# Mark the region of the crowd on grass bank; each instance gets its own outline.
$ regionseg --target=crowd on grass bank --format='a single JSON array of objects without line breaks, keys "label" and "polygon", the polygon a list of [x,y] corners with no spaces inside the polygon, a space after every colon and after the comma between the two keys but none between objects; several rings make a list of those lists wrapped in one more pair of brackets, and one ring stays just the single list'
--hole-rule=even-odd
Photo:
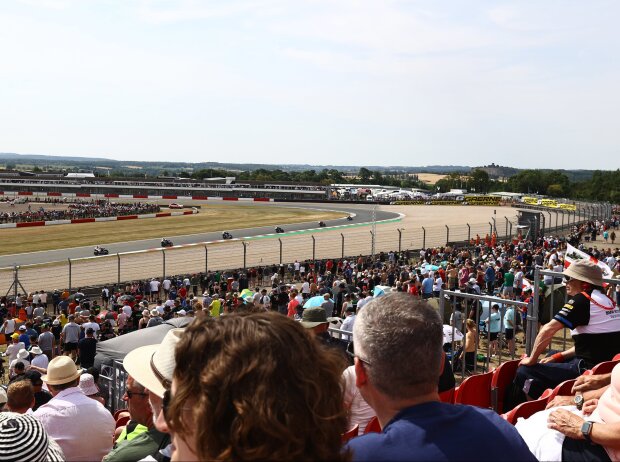
[{"label": "crowd on grass bank", "polygon": [[161,210],[159,205],[152,203],[134,202],[130,203],[112,202],[104,200],[92,201],[70,202],[67,209],[60,210],[46,209],[42,206],[35,210],[29,203],[28,210],[19,212],[17,211],[0,213],[0,223],[13,223],[62,220],[104,217],[133,215],[138,214],[158,213]]},{"label": "crowd on grass bank", "polygon": [[[5,424],[46,430],[35,432],[48,438],[38,446],[24,447],[25,433],[13,443],[23,454],[37,447],[51,460],[158,460],[255,459],[352,460],[534,460],[535,444],[490,410],[440,403],[437,394],[454,386],[454,375],[444,352],[443,321],[425,300],[437,298],[441,288],[526,301],[531,297],[530,279],[535,266],[563,272],[567,240],[558,236],[543,236],[537,239],[500,242],[485,239],[466,247],[442,247],[340,259],[298,261],[285,265],[192,274],[130,283],[123,287],[104,287],[98,297],[68,291],[40,292],[1,300],[2,331],[10,343],[7,352],[11,380],[6,397],[10,414],[0,414],[0,438]],[[92,370],[97,343],[158,325],[177,317],[190,317],[188,328],[171,330],[160,344],[135,349],[124,360],[129,424],[115,433],[115,421],[97,397],[96,370]],[[479,314],[474,306],[461,306],[451,323],[467,333],[463,347],[466,363],[471,342],[477,342]],[[504,316],[504,326],[498,326],[495,309],[482,321],[491,333],[518,334],[518,315]],[[582,241],[579,248],[605,262],[617,275],[619,250],[600,248]],[[365,429],[375,415],[383,433],[372,433],[343,443],[347,429]],[[620,401],[619,396],[607,394],[598,413],[606,416]],[[598,292],[620,303],[620,286],[597,287]],[[549,418],[568,441],[578,438],[560,423],[563,413]],[[352,333],[353,343],[328,333],[330,325]],[[607,226],[593,221],[574,234]],[[68,406],[75,411],[72,422],[64,420]],[[484,442],[484,452],[471,444],[472,440]],[[542,282],[550,286],[557,282],[552,278]],[[91,373],[82,375],[76,364]]]}]

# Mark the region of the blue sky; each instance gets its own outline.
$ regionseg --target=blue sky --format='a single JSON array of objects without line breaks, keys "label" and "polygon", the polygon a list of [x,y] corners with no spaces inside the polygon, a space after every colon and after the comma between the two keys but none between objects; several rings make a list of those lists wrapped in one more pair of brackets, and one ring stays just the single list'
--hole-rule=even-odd
[{"label": "blue sky", "polygon": [[269,0],[224,1],[158,0],[7,0],[0,2],[0,151],[135,160],[165,160],[354,165],[479,165],[493,163],[523,168],[620,168],[618,117],[620,105],[620,33],[617,26],[620,1],[511,1]]}]

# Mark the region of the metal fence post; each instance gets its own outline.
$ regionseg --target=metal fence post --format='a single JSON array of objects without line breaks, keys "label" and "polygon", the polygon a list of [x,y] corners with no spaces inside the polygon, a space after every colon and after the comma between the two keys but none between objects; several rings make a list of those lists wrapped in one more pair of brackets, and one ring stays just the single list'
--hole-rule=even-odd
[{"label": "metal fence post", "polygon": [[121,281],[121,262],[120,253],[117,253],[117,285],[121,286],[120,285]]},{"label": "metal fence post", "polygon": [[72,263],[70,258],[68,258],[69,271],[67,272],[69,273],[68,288],[69,292],[71,292],[72,282]]},{"label": "metal fence post", "polygon": [[559,211],[557,210],[555,211],[554,212],[556,216],[556,224],[555,229],[557,232],[558,228],[559,214]]},{"label": "metal fence post", "polygon": [[467,243],[469,244],[471,241],[471,227],[468,222],[467,224],[468,230],[468,234]]},{"label": "metal fence post", "polygon": [[504,216],[506,217],[504,217],[506,221],[505,232],[505,236],[508,236],[508,221],[509,223],[508,217]]},{"label": "metal fence post", "polygon": [[163,277],[162,281],[166,279],[166,253],[164,249],[162,249],[162,261]]},{"label": "metal fence post", "polygon": [[489,223],[488,221],[490,228],[489,236],[491,236],[493,233],[493,225],[490,221]]},{"label": "metal fence post", "polygon": [[244,241],[242,242],[243,246],[243,268],[246,269],[247,267],[246,263],[247,255],[247,243]]},{"label": "metal fence post", "polygon": [[279,243],[279,263],[281,266],[283,259],[283,254],[282,241],[279,237],[278,239]]},{"label": "metal fence post", "polygon": [[400,254],[401,250],[402,246],[401,247],[402,241],[402,229],[400,228],[397,229],[399,235],[398,244],[398,251]]},{"label": "metal fence post", "polygon": [[449,229],[448,225],[445,225],[446,229],[446,246],[448,245],[449,241]]},{"label": "metal fence post", "polygon": [[493,234],[494,231],[497,235],[496,217],[495,219],[495,217],[491,217],[493,221],[493,225],[491,234]]},{"label": "metal fence post", "polygon": [[562,217],[562,229],[564,229],[565,216],[565,212],[563,211],[561,211]]},{"label": "metal fence post", "polygon": [[312,234],[311,236],[312,240],[312,259],[315,260],[316,260],[316,245],[315,238]]},{"label": "metal fence post", "polygon": [[371,251],[372,259],[374,262],[375,258],[375,240],[373,231],[372,230],[370,231],[371,237]]},{"label": "metal fence post", "polygon": [[344,258],[345,248],[345,239],[343,234],[341,232],[341,258]]},{"label": "metal fence post", "polygon": [[426,247],[426,231],[424,227],[422,227],[423,232],[423,236],[422,247],[424,250]]},{"label": "metal fence post", "polygon": [[204,246],[205,250],[205,273],[208,273],[208,249],[207,245]]}]

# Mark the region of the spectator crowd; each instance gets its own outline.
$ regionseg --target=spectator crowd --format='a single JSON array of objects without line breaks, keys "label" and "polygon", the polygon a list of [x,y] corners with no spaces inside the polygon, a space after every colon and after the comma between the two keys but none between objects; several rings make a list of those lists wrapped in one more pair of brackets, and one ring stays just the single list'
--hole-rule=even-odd
[{"label": "spectator crowd", "polygon": [[[4,413],[0,414],[0,451],[5,460],[266,460],[544,460],[573,460],[585,448],[570,441],[583,439],[562,409],[548,412],[549,426],[564,436],[554,453],[542,452],[531,434],[541,434],[535,423],[515,428],[491,410],[440,402],[440,393],[454,387],[453,363],[447,361],[444,322],[438,314],[436,301],[443,289],[531,303],[533,271],[536,267],[570,275],[573,281],[596,281],[596,289],[614,305],[620,304],[620,284],[603,287],[590,268],[564,270],[567,239],[618,274],[619,249],[594,245],[593,237],[618,229],[618,217],[606,222],[593,221],[573,231],[568,238],[550,235],[504,242],[484,238],[464,247],[441,247],[357,257],[294,262],[290,264],[193,274],[131,282],[121,287],[103,287],[99,293],[61,290],[1,298],[0,319],[8,346],[6,352],[9,380]],[[104,406],[97,385],[99,371],[94,367],[97,344],[124,335],[140,336],[142,331],[184,317],[184,328],[170,328],[159,343],[134,349],[124,359],[126,416],[112,415]],[[471,371],[480,338],[479,329],[489,330],[491,352],[506,348],[514,355],[514,340],[522,329],[525,312],[492,306],[485,320],[476,304],[460,302],[447,322],[464,333],[460,358]],[[601,450],[586,452],[593,460],[608,460],[619,443],[614,427],[599,427],[620,421],[619,371],[614,370],[605,389],[585,408],[587,416],[602,404],[592,438]],[[541,280],[541,289],[553,289],[562,282],[553,277]],[[574,314],[559,314],[578,330]],[[541,312],[541,326],[552,325],[558,318],[545,319]],[[509,341],[504,345],[497,340],[499,332]],[[18,437],[8,429],[24,428]],[[23,444],[29,437],[33,442],[27,449]]]}]

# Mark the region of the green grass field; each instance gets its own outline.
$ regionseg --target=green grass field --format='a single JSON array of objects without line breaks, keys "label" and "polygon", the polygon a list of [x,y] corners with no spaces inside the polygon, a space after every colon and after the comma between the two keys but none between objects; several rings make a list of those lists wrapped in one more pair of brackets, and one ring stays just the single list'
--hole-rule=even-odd
[{"label": "green grass field", "polygon": [[49,226],[45,227],[0,229],[0,255],[41,251],[136,240],[194,234],[225,230],[281,225],[293,223],[334,219],[347,216],[343,213],[318,211],[296,208],[288,208],[268,206],[212,205],[203,205],[199,214],[193,215],[147,219]]}]

